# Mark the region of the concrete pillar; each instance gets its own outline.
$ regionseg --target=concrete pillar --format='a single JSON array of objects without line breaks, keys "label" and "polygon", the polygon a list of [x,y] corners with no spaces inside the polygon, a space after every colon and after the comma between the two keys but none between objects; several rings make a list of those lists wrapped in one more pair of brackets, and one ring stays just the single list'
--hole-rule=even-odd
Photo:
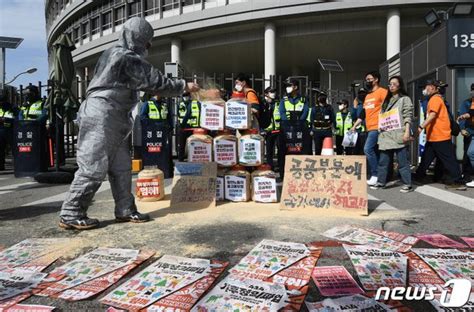
[{"label": "concrete pillar", "polygon": [[181,40],[179,39],[172,39],[171,46],[171,62],[180,64],[179,63],[181,62]]},{"label": "concrete pillar", "polygon": [[[264,59],[265,67],[264,71],[265,79],[269,79],[271,76],[276,75],[276,26],[272,23],[268,23],[265,25],[264,40]],[[270,81],[265,81],[265,87],[268,87],[270,85]]]},{"label": "concrete pillar", "polygon": [[387,16],[386,35],[386,56],[387,60],[400,52],[400,12],[397,8],[389,11]]}]

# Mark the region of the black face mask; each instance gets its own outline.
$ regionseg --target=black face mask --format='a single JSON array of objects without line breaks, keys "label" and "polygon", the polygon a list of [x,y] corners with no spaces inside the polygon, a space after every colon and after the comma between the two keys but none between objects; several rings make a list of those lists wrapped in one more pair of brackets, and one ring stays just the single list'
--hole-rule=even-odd
[{"label": "black face mask", "polygon": [[363,101],[365,99],[366,95],[364,94],[360,94],[356,97],[361,101]]},{"label": "black face mask", "polygon": [[373,81],[365,81],[364,84],[365,89],[370,90],[368,91],[372,90],[373,86]]},{"label": "black face mask", "polygon": [[325,97],[320,97],[319,96],[318,101],[320,104],[324,104],[324,106],[327,102],[327,98]]}]

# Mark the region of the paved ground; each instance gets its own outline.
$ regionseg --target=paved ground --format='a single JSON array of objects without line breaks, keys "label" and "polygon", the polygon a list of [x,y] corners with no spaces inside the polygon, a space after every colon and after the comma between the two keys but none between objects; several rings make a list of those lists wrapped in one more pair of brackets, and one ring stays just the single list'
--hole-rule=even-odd
[{"label": "paved ground", "polygon": [[[90,216],[99,218],[102,222],[101,228],[92,231],[78,232],[61,230],[57,225],[59,208],[69,186],[40,184],[29,178],[15,179],[11,171],[0,172],[0,245],[9,246],[24,239],[34,237],[75,237],[79,243],[75,252],[63,255],[68,259],[98,246],[133,248],[152,248],[159,254],[166,254],[227,260],[234,264],[263,238],[305,243],[325,239],[320,233],[336,225],[351,224],[409,234],[422,233],[442,233],[450,235],[474,236],[473,220],[474,202],[474,188],[464,192],[446,191],[442,185],[434,184],[418,187],[415,192],[404,194],[399,193],[400,186],[378,191],[369,190],[369,200],[370,215],[365,217],[342,214],[330,214],[322,211],[312,212],[280,211],[277,205],[237,204],[220,205],[214,209],[195,210],[191,207],[187,210],[172,210],[168,207],[169,201],[139,204],[140,210],[151,214],[154,220],[149,223],[137,225],[113,223],[113,202],[107,181],[101,187],[90,210]],[[26,302],[54,305],[64,311],[105,311],[104,307],[94,301],[74,303],[35,297]],[[355,275],[348,258],[340,247],[325,248],[318,265],[330,265],[343,264]],[[429,303],[422,302],[410,305],[417,311],[432,311]],[[314,284],[308,296],[309,301],[319,299]]]}]

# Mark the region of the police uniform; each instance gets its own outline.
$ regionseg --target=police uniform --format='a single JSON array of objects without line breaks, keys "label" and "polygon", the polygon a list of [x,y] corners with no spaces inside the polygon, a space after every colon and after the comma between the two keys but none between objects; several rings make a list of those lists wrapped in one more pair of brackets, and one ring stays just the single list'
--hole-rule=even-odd
[{"label": "police uniform", "polygon": [[323,142],[326,137],[332,137],[332,128],[335,124],[335,119],[334,112],[331,106],[327,104],[323,105],[318,105],[312,108],[311,120],[311,124],[313,131],[313,137],[314,143],[315,155],[320,155],[323,147]]},{"label": "police uniform", "polygon": [[179,107],[179,113],[178,120],[180,120],[180,116],[182,113],[182,118],[180,122],[180,126],[178,142],[178,157],[179,161],[185,161],[186,142],[188,137],[192,135],[192,131],[186,130],[184,129],[192,129],[200,127],[201,103],[196,100],[189,100],[180,102]]},{"label": "police uniform", "polygon": [[170,115],[168,109],[167,104],[160,101],[149,100],[142,108],[142,110],[141,117],[149,119],[158,121],[167,122],[169,123],[170,117],[169,119]]},{"label": "police uniform", "polygon": [[287,149],[287,140],[286,138],[289,134],[290,128],[293,134],[301,132],[302,136],[301,141],[301,150],[295,151],[298,154],[311,154],[311,141],[307,125],[307,120],[309,108],[306,98],[299,95],[293,98],[286,96],[281,99],[279,111],[281,119],[280,146],[281,153],[280,176],[283,178],[285,162],[285,155],[289,153]]},{"label": "police uniform", "polygon": [[5,170],[5,157],[7,149],[7,145],[12,146],[12,133],[14,117],[14,113],[10,110],[4,109],[0,106],[0,170]]},{"label": "police uniform", "polygon": [[44,104],[42,100],[39,100],[29,105],[21,107],[20,116],[20,120],[34,120],[45,121],[47,117],[47,116],[44,110]]},{"label": "police uniform", "polygon": [[346,133],[352,128],[353,124],[352,115],[348,112],[342,112],[340,111],[336,113],[336,125],[335,129],[336,141],[336,151],[337,155],[342,155],[345,149],[346,155],[351,155],[353,148],[349,147],[344,148],[342,145],[343,139]]},{"label": "police uniform", "polygon": [[282,164],[280,160],[282,156],[281,150],[279,146],[280,124],[281,120],[279,108],[279,102],[273,101],[270,104],[269,110],[271,113],[271,118],[270,125],[264,129],[265,133],[266,133],[265,137],[266,151],[266,161],[272,168],[273,171],[275,167],[274,164],[274,156],[275,146],[278,146],[278,163],[279,167]]}]

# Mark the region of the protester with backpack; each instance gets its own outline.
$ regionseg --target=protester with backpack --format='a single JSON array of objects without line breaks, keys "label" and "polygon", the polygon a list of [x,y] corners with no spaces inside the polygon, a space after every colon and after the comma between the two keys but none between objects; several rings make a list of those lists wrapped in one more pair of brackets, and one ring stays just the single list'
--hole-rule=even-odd
[{"label": "protester with backpack", "polygon": [[458,190],[466,190],[462,177],[461,172],[454,153],[454,146],[451,140],[452,135],[456,132],[456,124],[459,131],[459,127],[452,117],[448,110],[444,100],[440,93],[440,89],[446,87],[447,85],[437,80],[428,80],[425,85],[425,88],[422,93],[429,98],[427,108],[427,112],[426,120],[418,127],[418,134],[426,130],[426,143],[423,158],[417,170],[416,175],[417,180],[423,180],[426,175],[426,171],[435,157],[441,162],[443,166],[449,173],[450,177],[446,187]]}]

